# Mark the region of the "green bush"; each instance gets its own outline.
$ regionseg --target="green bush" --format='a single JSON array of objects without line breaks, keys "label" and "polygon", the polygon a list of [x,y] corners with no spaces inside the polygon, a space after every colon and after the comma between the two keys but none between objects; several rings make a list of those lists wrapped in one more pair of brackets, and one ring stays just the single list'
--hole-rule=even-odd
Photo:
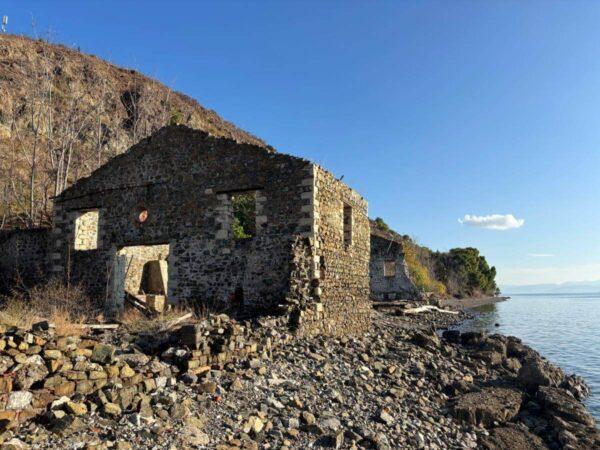
[{"label": "green bush", "polygon": [[378,217],[374,220],[378,229],[384,231],[389,231],[390,228],[389,227],[385,221],[380,217]]},{"label": "green bush", "polygon": [[254,191],[235,193],[231,197],[234,213],[234,217],[232,227],[233,235],[234,239],[245,239],[254,236],[255,232],[256,200]]},{"label": "green bush", "polygon": [[182,112],[178,110],[171,111],[171,115],[169,121],[169,125],[178,125],[183,123],[184,121]]}]

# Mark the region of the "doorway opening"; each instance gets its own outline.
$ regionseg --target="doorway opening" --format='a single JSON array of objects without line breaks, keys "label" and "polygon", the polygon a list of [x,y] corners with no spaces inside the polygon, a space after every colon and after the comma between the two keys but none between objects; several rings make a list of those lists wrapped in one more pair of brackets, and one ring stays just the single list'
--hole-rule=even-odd
[{"label": "doorway opening", "polygon": [[118,309],[122,309],[126,299],[131,302],[138,302],[145,308],[158,312],[163,312],[167,303],[169,273],[168,268],[169,244],[158,244],[154,245],[125,246],[117,251],[113,277],[113,292],[112,297]]}]

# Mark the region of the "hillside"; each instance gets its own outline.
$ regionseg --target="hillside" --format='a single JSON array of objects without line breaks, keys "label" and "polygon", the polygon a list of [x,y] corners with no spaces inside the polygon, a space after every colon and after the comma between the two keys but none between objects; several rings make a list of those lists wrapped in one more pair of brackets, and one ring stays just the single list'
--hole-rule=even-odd
[{"label": "hillside", "polygon": [[158,82],[135,71],[118,67],[99,58],[62,46],[18,36],[0,35],[0,159],[0,228],[37,226],[48,221],[51,205],[51,198],[76,181],[141,139],[168,123],[181,123],[217,136],[267,147],[263,141],[220,117],[216,112],[205,108],[193,99],[172,90]]},{"label": "hillside", "polygon": [[377,217],[371,224],[371,233],[402,244],[406,264],[412,281],[417,289],[422,292],[430,292],[440,296],[451,296],[459,298],[489,295],[496,295],[499,291],[495,281],[496,273],[495,267],[490,267],[485,257],[476,249],[471,247],[463,248],[454,248],[446,252],[433,251],[427,247],[420,245],[412,238],[407,235],[401,235],[389,228],[383,219]]}]

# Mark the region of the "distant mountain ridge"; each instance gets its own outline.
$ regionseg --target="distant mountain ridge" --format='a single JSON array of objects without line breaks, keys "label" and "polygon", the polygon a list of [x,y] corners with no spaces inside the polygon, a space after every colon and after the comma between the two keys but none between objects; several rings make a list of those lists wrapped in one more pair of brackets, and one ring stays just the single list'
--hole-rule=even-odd
[{"label": "distant mountain ridge", "polygon": [[500,286],[502,293],[507,295],[514,294],[542,294],[546,293],[550,294],[585,293],[593,293],[600,292],[600,280],[593,281],[568,282],[553,284],[512,285],[502,285]]}]

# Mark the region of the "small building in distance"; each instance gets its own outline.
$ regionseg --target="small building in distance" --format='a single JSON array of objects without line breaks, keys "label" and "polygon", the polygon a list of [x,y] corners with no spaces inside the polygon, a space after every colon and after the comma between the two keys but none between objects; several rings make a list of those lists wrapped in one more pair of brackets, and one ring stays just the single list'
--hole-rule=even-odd
[{"label": "small building in distance", "polygon": [[266,312],[285,311],[299,335],[360,333],[368,329],[370,321],[369,282],[370,229],[366,200],[323,168],[304,159],[214,136],[182,126],[169,126],[160,130],[67,189],[55,199],[53,225],[49,238],[46,269],[51,276],[70,277],[71,282],[81,283],[97,298],[107,298],[112,313],[122,308],[125,295],[146,303],[163,298],[168,302],[204,306],[212,310],[232,311],[240,308]]},{"label": "small building in distance", "polygon": [[380,226],[376,221],[370,220],[371,237],[370,282],[371,298],[375,300],[394,300],[418,297],[418,291],[411,280],[408,268],[404,258],[403,237],[394,231]]}]

